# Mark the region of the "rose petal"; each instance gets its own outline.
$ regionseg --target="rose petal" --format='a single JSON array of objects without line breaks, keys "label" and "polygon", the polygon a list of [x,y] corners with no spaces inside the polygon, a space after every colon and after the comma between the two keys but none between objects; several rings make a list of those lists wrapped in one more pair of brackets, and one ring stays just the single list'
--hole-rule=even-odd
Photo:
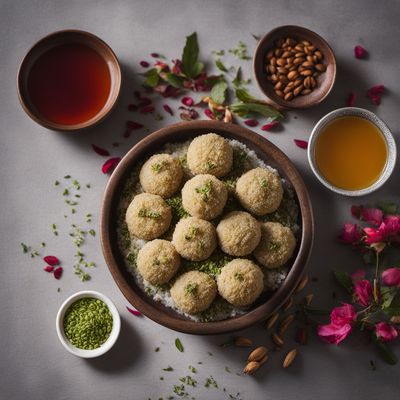
[{"label": "rose petal", "polygon": [[119,157],[109,158],[103,165],[102,167],[102,171],[105,175],[106,174],[115,168],[117,165],[121,160],[121,158]]},{"label": "rose petal", "polygon": [[92,144],[92,147],[95,152],[99,155],[104,156],[110,156],[110,155],[109,151],[94,144]]},{"label": "rose petal", "polygon": [[149,55],[154,58],[159,58],[159,54],[154,52]]},{"label": "rose petal", "polygon": [[211,119],[215,119],[215,117],[213,113],[210,109],[206,109],[205,108],[204,113],[207,117]]},{"label": "rose petal", "polygon": [[360,305],[367,307],[370,303],[372,298],[373,292],[372,286],[370,282],[366,279],[362,279],[355,284],[354,288],[354,292],[357,299]]},{"label": "rose petal", "polygon": [[132,112],[137,111],[139,107],[137,105],[133,104],[129,104],[128,106],[128,110]]},{"label": "rose petal", "polygon": [[141,108],[139,112],[142,114],[146,114],[153,113],[155,111],[155,107],[151,104],[147,105]]},{"label": "rose petal", "polygon": [[253,119],[249,119],[244,121],[244,124],[250,127],[255,127],[260,123],[257,120]]},{"label": "rose petal", "polygon": [[378,339],[379,339],[383,342],[388,342],[393,340],[397,338],[398,336],[398,332],[396,328],[390,324],[385,322],[380,322],[375,325],[375,333]]},{"label": "rose petal", "polygon": [[346,102],[346,106],[349,107],[353,107],[355,106],[356,100],[357,97],[355,92],[351,92],[348,96]]},{"label": "rose petal", "polygon": [[354,49],[354,52],[355,58],[360,59],[365,58],[367,56],[367,52],[365,48],[360,45],[356,45]]},{"label": "rose petal", "polygon": [[268,123],[263,125],[261,128],[261,130],[266,131],[268,131],[274,128],[275,126],[279,125],[279,122],[277,121],[272,121]]},{"label": "rose petal", "polygon": [[194,104],[194,102],[193,98],[189,97],[190,96],[187,96],[183,97],[181,101],[185,106],[190,107]]},{"label": "rose petal", "polygon": [[124,132],[123,137],[125,138],[129,138],[131,134],[131,130],[129,129],[128,129]]},{"label": "rose petal", "polygon": [[350,244],[354,245],[358,244],[361,239],[362,235],[360,229],[357,224],[346,223],[342,228],[342,229],[338,237],[340,241],[346,244]]},{"label": "rose petal", "polygon": [[59,265],[60,263],[59,259],[57,257],[49,255],[50,256],[45,256],[43,259],[46,263],[52,266]]},{"label": "rose petal", "polygon": [[172,110],[170,106],[166,104],[164,104],[163,107],[164,110],[172,116],[174,115]]},{"label": "rose petal", "polygon": [[140,65],[144,68],[147,68],[151,65],[146,61],[140,61]]},{"label": "rose petal", "polygon": [[55,279],[59,280],[61,277],[63,272],[63,268],[61,266],[57,267],[54,271],[54,275]]},{"label": "rose petal", "polygon": [[381,102],[381,96],[384,92],[385,88],[384,85],[376,85],[367,90],[367,95],[371,101],[374,105],[379,105]]},{"label": "rose petal", "polygon": [[343,303],[343,305],[339,307],[336,307],[332,310],[330,315],[331,323],[335,325],[336,326],[340,327],[346,324],[351,323],[356,320],[357,314],[355,309],[352,305],[347,303]]},{"label": "rose petal", "polygon": [[382,284],[388,286],[393,286],[400,287],[400,268],[394,267],[390,268],[389,268],[384,271],[383,272],[381,276],[382,280]]},{"label": "rose petal", "polygon": [[294,143],[299,147],[303,149],[307,149],[308,147],[308,142],[303,140],[295,139],[294,138]]},{"label": "rose petal", "polygon": [[133,309],[127,306],[128,307],[126,307],[129,312],[135,316],[142,316],[142,313],[140,311],[136,310]]},{"label": "rose petal", "polygon": [[144,126],[143,124],[130,120],[129,119],[126,123],[127,127],[132,130],[135,130],[143,128]]},{"label": "rose petal", "polygon": [[49,273],[54,271],[54,266],[48,265],[43,268],[45,270],[43,271],[49,272]]},{"label": "rose petal", "polygon": [[346,324],[342,326],[337,326],[333,324],[329,324],[323,325],[318,326],[317,332],[320,338],[326,342],[331,344],[335,344],[337,345],[341,342],[350,334],[352,330],[352,326],[350,324]]}]

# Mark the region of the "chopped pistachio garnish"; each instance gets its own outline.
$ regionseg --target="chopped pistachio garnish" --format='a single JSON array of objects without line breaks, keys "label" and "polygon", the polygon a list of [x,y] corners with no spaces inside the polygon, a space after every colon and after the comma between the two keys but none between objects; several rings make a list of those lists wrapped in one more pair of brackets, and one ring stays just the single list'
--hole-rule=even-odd
[{"label": "chopped pistachio garnish", "polygon": [[235,279],[239,281],[243,281],[244,279],[243,275],[239,272],[235,272],[234,277]]},{"label": "chopped pistachio garnish", "polygon": [[212,184],[211,180],[208,180],[204,185],[196,188],[195,191],[200,194],[203,201],[208,201],[212,188]]},{"label": "chopped pistachio garnish", "polygon": [[141,208],[138,213],[138,216],[141,217],[151,218],[155,218],[155,219],[160,217],[161,215],[159,212],[148,210],[144,208]]},{"label": "chopped pistachio garnish", "polygon": [[264,188],[266,188],[268,185],[268,183],[266,179],[264,177],[260,182],[260,186]]},{"label": "chopped pistachio garnish", "polygon": [[278,242],[270,241],[267,245],[267,249],[270,251],[274,251],[278,249],[282,245]]},{"label": "chopped pistachio garnish", "polygon": [[151,165],[151,168],[154,173],[159,173],[162,169],[167,164],[166,161],[162,161],[162,162],[155,163]]},{"label": "chopped pistachio garnish", "polygon": [[191,295],[196,295],[198,290],[198,284],[196,283],[189,283],[185,288],[186,293],[190,294]]},{"label": "chopped pistachio garnish", "polygon": [[22,249],[23,253],[28,253],[28,252],[30,248],[30,246],[26,245],[27,244],[21,242],[20,244]]},{"label": "chopped pistachio garnish", "polygon": [[199,228],[194,226],[191,226],[189,229],[189,233],[184,236],[186,238],[184,239],[189,241],[196,237],[199,232]]},{"label": "chopped pistachio garnish", "polygon": [[179,160],[182,166],[186,167],[187,165],[187,154],[184,154],[186,155],[180,157]]},{"label": "chopped pistachio garnish", "polygon": [[206,164],[207,171],[208,169],[209,171],[216,168],[217,165],[214,163],[210,161],[207,161]]}]

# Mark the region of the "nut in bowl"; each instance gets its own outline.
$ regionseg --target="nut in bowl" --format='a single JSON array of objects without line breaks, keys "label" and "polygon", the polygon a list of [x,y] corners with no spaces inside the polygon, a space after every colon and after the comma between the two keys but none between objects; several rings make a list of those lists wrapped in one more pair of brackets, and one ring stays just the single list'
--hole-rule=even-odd
[{"label": "nut in bowl", "polygon": [[274,29],[261,38],[255,52],[253,66],[255,77],[260,88],[276,107],[289,109],[306,108],[319,104],[330,92],[334,84],[336,73],[336,63],[334,53],[326,41],[321,37],[308,29],[296,26],[283,26]]},{"label": "nut in bowl", "polygon": [[109,298],[99,292],[93,291],[80,291],[67,298],[61,306],[56,317],[56,328],[57,334],[62,344],[70,353],[83,358],[92,358],[100,356],[104,354],[111,349],[117,340],[120,332],[121,323],[119,314],[115,306]]}]

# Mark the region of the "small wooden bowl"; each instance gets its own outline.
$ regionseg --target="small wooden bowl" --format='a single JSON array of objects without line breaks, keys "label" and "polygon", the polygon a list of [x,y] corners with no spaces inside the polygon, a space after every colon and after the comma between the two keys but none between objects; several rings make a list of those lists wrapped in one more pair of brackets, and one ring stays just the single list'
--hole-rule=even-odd
[{"label": "small wooden bowl", "polygon": [[[21,62],[18,72],[17,79],[17,89],[20,102],[26,113],[37,123],[51,130],[64,131],[75,131],[91,127],[103,120],[113,109],[119,96],[122,78],[120,64],[113,50],[102,40],[96,36],[88,32],[77,30],[62,30],[50,34],[43,38],[33,45]],[[27,81],[30,70],[37,59],[45,52],[52,48],[67,43],[77,43],[85,45],[96,51],[106,62],[109,68],[111,79],[111,89],[106,103],[98,113],[87,121],[77,124],[59,124],[49,120],[42,115],[35,107],[30,98],[27,86]]]},{"label": "small wooden bowl", "polygon": [[[254,54],[253,69],[256,80],[261,90],[270,100],[272,105],[278,108],[289,109],[299,109],[308,108],[316,105],[323,101],[329,94],[334,84],[336,75],[336,61],[335,56],[331,48],[323,38],[311,30],[302,27],[289,25],[275,28],[264,36],[259,42]],[[317,47],[323,55],[323,62],[327,68],[325,72],[319,75],[317,79],[318,85],[310,94],[296,97],[290,101],[286,101],[277,95],[274,90],[273,84],[267,80],[267,73],[265,70],[265,59],[267,52],[273,48],[275,41],[289,37],[298,40],[307,40]]]},{"label": "small wooden bowl", "polygon": [[[240,330],[267,318],[283,304],[295,289],[305,269],[312,247],[314,229],[313,224],[313,217],[310,199],[304,183],[296,168],[286,155],[270,142],[246,128],[236,125],[213,121],[193,121],[180,123],[161,129],[147,136],[137,144],[126,154],[113,173],[105,190],[101,213],[101,243],[104,256],[112,275],[118,286],[129,302],[149,318],[162,325],[174,330],[192,334],[220,334]],[[262,296],[248,313],[227,320],[212,322],[195,322],[154,300],[139,287],[125,266],[124,257],[118,246],[117,239],[117,207],[124,184],[129,175],[138,162],[147,158],[159,151],[167,143],[173,143],[186,141],[195,137],[210,132],[214,132],[229,139],[234,139],[243,143],[256,153],[261,159],[278,170],[283,177],[290,182],[298,202],[301,228],[301,237],[292,260],[292,265],[288,275],[278,290],[268,297]]]}]

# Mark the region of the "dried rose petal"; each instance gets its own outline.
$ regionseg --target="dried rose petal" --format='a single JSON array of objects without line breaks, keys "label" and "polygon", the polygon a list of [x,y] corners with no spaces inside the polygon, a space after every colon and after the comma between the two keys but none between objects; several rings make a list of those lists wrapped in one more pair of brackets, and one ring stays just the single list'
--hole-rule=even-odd
[{"label": "dried rose petal", "polygon": [[266,131],[268,131],[272,129],[276,126],[280,124],[279,123],[278,121],[272,121],[266,124],[261,127],[261,130]]},{"label": "dried rose petal", "polygon": [[132,112],[136,111],[136,109],[137,111],[139,107],[137,105],[133,104],[129,104],[128,106],[128,110]]},{"label": "dried rose petal", "polygon": [[140,61],[140,65],[144,68],[147,68],[151,65],[146,61]]},{"label": "dried rose petal", "polygon": [[142,97],[141,96],[140,101],[138,105],[139,108],[152,104],[152,100],[150,98],[146,97]]},{"label": "dried rose petal", "polygon": [[250,127],[255,127],[260,123],[257,120],[253,119],[249,119],[244,121],[244,124]]},{"label": "dried rose petal", "polygon": [[205,108],[204,113],[207,117],[211,119],[215,119],[215,117],[213,113],[210,109],[206,109]]},{"label": "dried rose petal", "polygon": [[171,72],[174,74],[178,75],[182,74],[183,70],[182,69],[182,62],[178,59],[176,60],[172,60],[173,64],[173,66]]},{"label": "dried rose petal", "polygon": [[136,89],[133,93],[136,98],[140,99],[141,98],[141,94],[140,91],[137,90]]},{"label": "dried rose petal", "polygon": [[154,113],[153,112],[155,111],[155,107],[151,104],[147,105],[141,108],[139,112],[142,114]]},{"label": "dried rose petal", "polygon": [[123,137],[125,138],[129,138],[131,134],[131,130],[129,129],[128,129],[124,132]]},{"label": "dried rose petal", "polygon": [[348,96],[346,102],[346,106],[349,107],[354,107],[356,102],[356,97],[357,97],[355,92],[351,92]]},{"label": "dried rose petal", "polygon": [[92,147],[94,151],[98,154],[102,156],[110,156],[110,155],[109,151],[94,144],[92,144]]},{"label": "dried rose petal", "polygon": [[140,311],[136,310],[133,309],[127,306],[128,307],[126,307],[129,312],[135,316],[142,316],[142,313]]},{"label": "dried rose petal", "polygon": [[149,55],[154,58],[159,58],[159,54],[154,52]]},{"label": "dried rose petal", "polygon": [[303,140],[295,139],[294,138],[294,143],[299,147],[303,149],[307,149],[308,147],[308,142]]},{"label": "dried rose petal", "polygon": [[45,265],[44,269],[43,267],[44,271],[49,272],[49,273],[54,271],[54,266],[47,265],[46,267]]},{"label": "dried rose petal", "polygon": [[355,46],[354,51],[355,58],[360,59],[365,58],[367,56],[367,52],[365,48],[360,45],[356,45],[358,46]]},{"label": "dried rose petal", "polygon": [[163,107],[164,110],[172,116],[174,115],[172,110],[170,106],[166,104],[164,104]]},{"label": "dried rose petal", "polygon": [[128,120],[126,123],[127,127],[132,130],[135,130],[140,129],[144,127],[145,126],[141,124],[133,121],[132,120]]},{"label": "dried rose petal", "polygon": [[49,255],[49,256],[44,257],[43,260],[48,264],[52,266],[59,265],[60,263],[59,259],[57,257]]},{"label": "dried rose petal", "polygon": [[109,158],[103,165],[102,167],[102,171],[105,175],[106,174],[115,168],[117,165],[121,160],[121,158],[119,157]]},{"label": "dried rose petal", "polygon": [[194,102],[193,98],[189,97],[190,96],[187,96],[183,97],[181,101],[185,106],[189,107],[193,106]]},{"label": "dried rose petal", "polygon": [[385,88],[384,85],[376,85],[372,87],[367,91],[367,96],[370,98],[371,102],[375,105],[379,105],[381,101],[381,96],[384,92]]},{"label": "dried rose petal", "polygon": [[155,91],[159,93],[164,97],[166,98],[168,97],[172,97],[174,98],[180,95],[180,89],[178,88],[173,87],[172,85],[165,84],[161,84],[154,88],[154,92]]},{"label": "dried rose petal", "polygon": [[63,272],[63,268],[61,266],[57,267],[54,271],[54,275],[55,279],[59,280],[60,279]]}]

